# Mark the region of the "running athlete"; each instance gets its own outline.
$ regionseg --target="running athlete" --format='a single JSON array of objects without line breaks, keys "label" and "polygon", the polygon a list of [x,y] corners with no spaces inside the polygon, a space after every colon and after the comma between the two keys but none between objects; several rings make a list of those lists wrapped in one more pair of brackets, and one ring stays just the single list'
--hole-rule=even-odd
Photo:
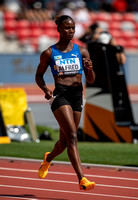
[{"label": "running athlete", "polygon": [[[39,178],[45,178],[48,172],[51,162],[54,158],[60,154],[67,148],[68,156],[75,171],[78,177],[80,189],[87,190],[95,188],[95,182],[91,182],[85,178],[81,168],[81,163],[79,154],[77,146],[77,131],[80,120],[82,108],[82,93],[83,89],[82,82],[82,71],[84,70],[87,82],[91,84],[95,81],[95,74],[93,70],[92,61],[90,60],[90,56],[87,49],[84,48],[77,45],[71,41],[73,38],[75,31],[75,23],[71,16],[63,15],[55,20],[60,37],[58,42],[50,47],[46,50],[41,53],[40,60],[36,73],[36,82],[40,88],[44,91],[46,99],[51,101],[51,109],[55,117],[59,124],[60,128],[60,135],[59,139],[51,152],[46,152],[44,156],[44,161],[41,165],[38,171]],[[54,80],[55,84],[55,88],[53,92],[49,90],[45,82],[43,77],[48,67],[50,65]]]}]

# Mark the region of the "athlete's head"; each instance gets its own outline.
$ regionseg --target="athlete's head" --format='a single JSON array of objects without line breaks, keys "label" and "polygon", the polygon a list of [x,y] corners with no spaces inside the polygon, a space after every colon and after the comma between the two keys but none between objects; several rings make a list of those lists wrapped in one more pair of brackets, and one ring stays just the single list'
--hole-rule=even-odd
[{"label": "athlete's head", "polygon": [[61,15],[63,16],[56,17],[55,23],[57,24],[57,29],[61,37],[63,37],[67,39],[72,39],[74,35],[75,31],[75,23],[74,21],[70,16],[66,15]]}]

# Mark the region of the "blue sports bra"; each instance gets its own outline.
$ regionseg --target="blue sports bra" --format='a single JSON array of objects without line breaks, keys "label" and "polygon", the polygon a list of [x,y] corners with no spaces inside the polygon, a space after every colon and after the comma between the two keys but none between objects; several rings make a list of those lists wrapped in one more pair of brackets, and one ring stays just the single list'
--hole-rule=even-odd
[{"label": "blue sports bra", "polygon": [[51,69],[53,76],[56,75],[60,75],[58,76],[65,75],[82,74],[83,67],[82,62],[82,57],[81,53],[77,44],[74,44],[73,49],[71,51],[67,52],[62,52],[58,50],[55,44],[51,46],[52,50],[52,52],[50,64]]}]

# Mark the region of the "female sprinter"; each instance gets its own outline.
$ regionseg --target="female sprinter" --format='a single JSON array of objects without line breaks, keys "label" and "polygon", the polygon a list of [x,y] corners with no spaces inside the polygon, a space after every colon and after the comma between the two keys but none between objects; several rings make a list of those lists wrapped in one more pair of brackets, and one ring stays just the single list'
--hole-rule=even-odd
[{"label": "female sprinter", "polygon": [[[67,148],[68,156],[75,171],[78,177],[80,189],[86,190],[93,189],[96,183],[88,181],[84,176],[81,167],[81,163],[79,154],[77,146],[77,130],[80,120],[82,108],[82,92],[83,88],[82,83],[82,70],[84,70],[87,82],[91,84],[95,81],[95,74],[93,69],[88,50],[75,44],[71,41],[74,35],[75,31],[75,23],[71,16],[63,15],[56,19],[57,29],[59,33],[60,37],[58,42],[50,47],[46,50],[42,52],[40,58],[40,62],[37,69],[35,79],[36,77],[36,82],[40,88],[44,91],[46,100],[52,100],[51,109],[55,117],[59,124],[60,128],[60,136],[52,151],[53,152],[46,152],[44,156],[44,161],[38,171],[39,178],[43,178],[47,175],[50,164],[53,159],[60,154]],[[55,88],[53,92],[47,88],[46,84],[43,77],[48,67],[50,65],[54,80],[55,84]]]}]

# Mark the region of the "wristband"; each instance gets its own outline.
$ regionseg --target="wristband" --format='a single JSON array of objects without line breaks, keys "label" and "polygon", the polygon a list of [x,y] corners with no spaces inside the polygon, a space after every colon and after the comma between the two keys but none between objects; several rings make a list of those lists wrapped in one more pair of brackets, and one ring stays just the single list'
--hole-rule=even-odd
[{"label": "wristband", "polygon": [[117,53],[121,53],[124,52],[124,48],[122,46],[118,45],[117,44],[116,49]]}]

